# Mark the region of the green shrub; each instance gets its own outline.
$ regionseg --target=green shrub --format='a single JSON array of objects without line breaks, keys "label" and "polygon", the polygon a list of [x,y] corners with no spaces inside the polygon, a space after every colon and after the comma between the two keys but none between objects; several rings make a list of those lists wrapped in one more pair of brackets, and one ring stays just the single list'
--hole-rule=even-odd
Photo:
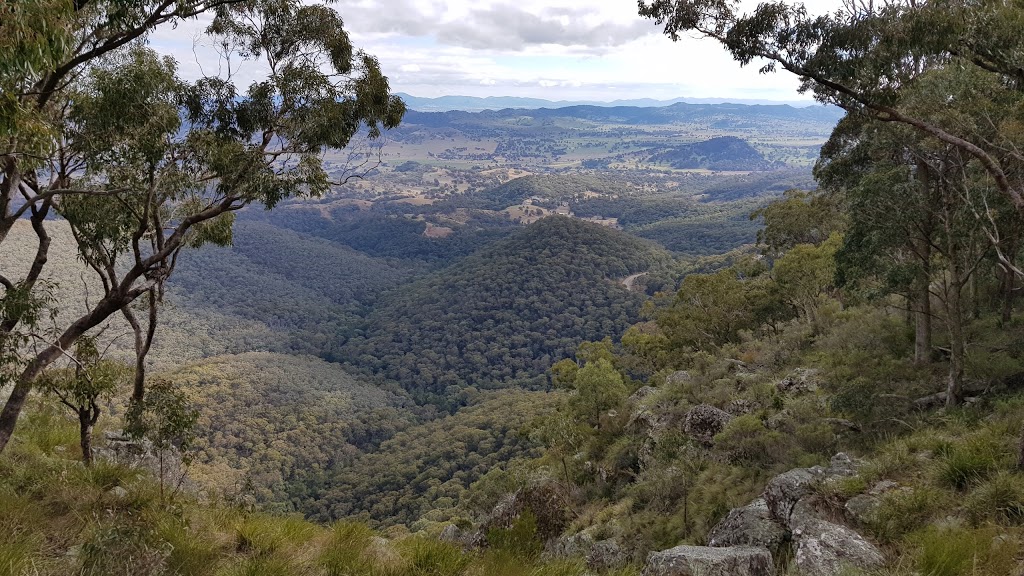
[{"label": "green shrub", "polygon": [[531,510],[525,510],[508,529],[496,528],[490,529],[487,534],[487,542],[493,549],[511,554],[517,557],[531,560],[538,557],[543,548],[543,544],[537,536],[537,522],[536,517]]},{"label": "green shrub", "polygon": [[960,443],[953,444],[939,460],[937,478],[941,484],[962,491],[972,484],[985,479],[997,470],[1006,458],[1007,451],[1001,438],[996,438],[989,434],[979,434]]},{"label": "green shrub", "polygon": [[366,552],[374,535],[373,531],[365,525],[353,522],[338,522],[333,527],[330,539],[320,557],[320,563],[325,569],[328,576],[351,576],[370,573],[370,567],[371,559],[367,558]]},{"label": "green shrub", "polygon": [[136,576],[161,575],[166,572],[166,561],[171,552],[170,546],[156,535],[150,526],[143,523],[125,523],[123,519],[115,525],[99,527],[81,547],[81,576]]},{"label": "green shrub", "polygon": [[412,537],[400,542],[400,549],[407,564],[401,572],[401,576],[458,576],[471,560],[459,548],[451,544],[424,537]]},{"label": "green shrub", "polygon": [[172,516],[162,518],[157,527],[159,537],[169,545],[170,551],[166,561],[168,572],[177,576],[203,576],[212,574],[217,565],[221,551],[209,537],[196,530],[187,523]]},{"label": "green shrub", "polygon": [[956,527],[937,528],[931,527],[911,537],[911,543],[917,547],[916,562],[918,571],[924,576],[1005,576],[1013,573],[1014,569],[1018,567],[1017,555],[1021,548],[1018,540],[999,534],[995,529],[968,529]]},{"label": "green shrub", "polygon": [[731,420],[714,439],[715,449],[726,455],[732,463],[747,464],[754,466],[764,466],[786,460],[790,447],[788,438],[777,431],[767,429],[756,415],[744,415]]},{"label": "green shrub", "polygon": [[897,490],[883,495],[870,526],[875,536],[882,541],[892,542],[911,532],[920,528],[938,512],[947,509],[950,499],[947,493],[928,487],[918,487],[911,490]]},{"label": "green shrub", "polygon": [[970,493],[965,502],[965,507],[971,520],[976,524],[986,521],[994,521],[1002,524],[1017,525],[1024,523],[1024,475],[1003,472],[996,475],[983,483]]},{"label": "green shrub", "polygon": [[236,542],[238,551],[249,552],[259,555],[271,554],[288,545],[296,546],[303,544],[315,535],[316,529],[314,525],[307,522],[300,517],[292,516],[284,517],[264,515],[255,515],[243,519],[236,527]]}]

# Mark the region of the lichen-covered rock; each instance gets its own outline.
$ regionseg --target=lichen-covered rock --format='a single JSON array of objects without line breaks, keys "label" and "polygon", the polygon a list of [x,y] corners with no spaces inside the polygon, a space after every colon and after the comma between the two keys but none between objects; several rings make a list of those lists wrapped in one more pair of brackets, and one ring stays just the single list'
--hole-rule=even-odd
[{"label": "lichen-covered rock", "polygon": [[588,556],[595,543],[594,538],[585,532],[581,532],[574,534],[560,537],[554,540],[549,543],[545,552],[549,556],[555,558],[584,558]]},{"label": "lichen-covered rock", "polygon": [[824,520],[816,519],[805,522],[793,532],[796,545],[795,562],[798,572],[802,576],[834,576],[849,568],[869,570],[879,567],[885,560],[879,549],[850,528]]},{"label": "lichen-covered rock", "polygon": [[747,399],[740,398],[731,401],[726,408],[726,412],[734,416],[739,416],[748,414],[755,411],[760,407],[757,403]]},{"label": "lichen-covered rock", "polygon": [[771,513],[766,502],[763,498],[759,498],[744,507],[731,510],[728,515],[711,530],[708,537],[708,545],[714,547],[747,546],[761,546],[766,548],[774,554],[778,553],[788,538],[788,533],[785,527],[776,522]]},{"label": "lichen-covered rock", "polygon": [[836,454],[831,458],[829,467],[825,473],[829,476],[851,476],[856,474],[860,463],[855,461],[845,453],[841,452]]},{"label": "lichen-covered rock", "polygon": [[603,572],[623,567],[628,563],[628,556],[618,543],[613,538],[594,542],[586,556],[587,565],[590,569]]},{"label": "lichen-covered rock", "polygon": [[692,380],[691,375],[686,371],[679,370],[673,373],[666,377],[665,383],[669,385],[674,385],[684,383]]},{"label": "lichen-covered rock", "polygon": [[719,548],[711,547],[679,546],[674,548],[650,554],[641,576],[774,576],[775,572],[771,554],[767,549],[759,547],[727,547]]},{"label": "lichen-covered rock", "polygon": [[860,494],[849,499],[844,505],[844,513],[846,518],[850,521],[863,526],[869,524],[875,519],[875,515],[880,505],[880,499],[876,496],[868,494]]},{"label": "lichen-covered rock", "polygon": [[790,519],[798,502],[813,493],[815,483],[819,480],[820,476],[809,469],[800,468],[791,470],[777,476],[770,481],[764,490],[763,497],[774,519],[784,526],[790,527]]},{"label": "lichen-covered rock", "polygon": [[784,378],[776,383],[776,387],[779,392],[792,395],[800,395],[816,391],[820,384],[819,371],[815,369],[803,368],[797,368]]},{"label": "lichen-covered rock", "polygon": [[712,445],[714,436],[721,432],[733,417],[728,413],[711,405],[701,404],[691,408],[686,414],[683,425],[683,432],[696,441],[708,446]]}]

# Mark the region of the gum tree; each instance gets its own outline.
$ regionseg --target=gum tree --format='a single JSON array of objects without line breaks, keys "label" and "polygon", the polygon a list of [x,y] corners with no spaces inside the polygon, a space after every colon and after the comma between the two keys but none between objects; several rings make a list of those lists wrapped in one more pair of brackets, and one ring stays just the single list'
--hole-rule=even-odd
[{"label": "gum tree", "polygon": [[[32,114],[50,121],[37,132],[47,137],[36,155],[15,147],[2,157],[8,168],[0,184],[5,198],[24,197],[14,212],[4,203],[4,218],[28,215],[39,239],[36,262],[22,279],[0,278],[4,289],[0,309],[5,315],[0,326],[0,375],[14,386],[0,413],[0,451],[9,440],[28,394],[42,372],[85,335],[119,313],[125,316],[136,333],[136,379],[132,400],[137,403],[144,399],[144,361],[157,326],[156,308],[164,284],[177,265],[180,251],[207,243],[230,243],[234,211],[255,203],[270,208],[288,197],[323,194],[340,181],[323,170],[322,156],[327,150],[344,148],[361,132],[373,139],[400,122],[405,104],[392,94],[376,60],[352,46],[338,14],[325,6],[300,4],[297,0],[264,0],[245,2],[193,3],[164,2],[155,8],[178,10],[176,17],[141,19],[134,11],[149,4],[103,3],[115,14],[137,25],[121,35],[123,42],[53,80],[71,62],[62,53],[26,92],[39,91]],[[267,69],[266,77],[239,90],[230,74],[186,82],[177,77],[175,61],[152,52],[136,41],[155,25],[201,10],[216,13],[207,31],[234,63],[258,62]],[[49,249],[46,217],[53,211],[66,219],[76,239],[78,254],[102,283],[102,294],[94,302],[60,303],[65,308],[83,307],[86,311],[53,332],[41,334],[36,328],[47,295],[37,287]],[[29,126],[22,121],[8,130],[12,147],[31,140]],[[142,297],[147,314],[139,320],[132,305]],[[62,13],[77,26],[74,11]],[[21,158],[42,157],[35,165]],[[0,230],[0,242],[10,228]]]}]

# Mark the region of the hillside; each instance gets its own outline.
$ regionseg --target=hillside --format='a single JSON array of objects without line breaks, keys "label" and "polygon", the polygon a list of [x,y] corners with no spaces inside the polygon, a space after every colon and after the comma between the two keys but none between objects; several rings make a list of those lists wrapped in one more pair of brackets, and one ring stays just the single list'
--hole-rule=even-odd
[{"label": "hillside", "polygon": [[199,410],[197,456],[193,476],[213,493],[238,496],[246,492],[268,507],[288,511],[308,504],[309,488],[322,482],[327,471],[350,460],[364,450],[371,450],[411,421],[412,414],[402,408],[409,401],[351,376],[338,366],[315,358],[258,352],[204,359],[164,374],[188,392]]},{"label": "hillside", "polygon": [[626,234],[575,219],[550,216],[445,269],[386,296],[368,318],[365,337],[350,340],[346,350],[352,362],[402,384],[417,400],[452,404],[466,386],[491,388],[525,380],[534,386],[544,385],[543,374],[553,360],[572,352],[580,342],[620,331],[637,318],[641,298],[618,283],[618,279],[662,265],[668,260],[666,253]]},{"label": "hillside", "polygon": [[764,156],[743,139],[731,136],[725,136],[660,151],[649,158],[651,162],[668,165],[678,169],[703,169],[719,171],[760,171],[783,167],[781,163],[766,162]]},{"label": "hillside", "polygon": [[541,445],[528,431],[537,420],[549,414],[553,407],[552,394],[517,390],[504,390],[473,395],[467,405],[454,414],[405,428],[383,442],[375,449],[334,467],[317,493],[303,510],[318,520],[328,521],[340,518],[355,518],[380,526],[403,524],[418,529],[464,517],[465,511],[459,506],[472,484],[493,470],[505,468],[513,459],[533,458],[541,454]]}]

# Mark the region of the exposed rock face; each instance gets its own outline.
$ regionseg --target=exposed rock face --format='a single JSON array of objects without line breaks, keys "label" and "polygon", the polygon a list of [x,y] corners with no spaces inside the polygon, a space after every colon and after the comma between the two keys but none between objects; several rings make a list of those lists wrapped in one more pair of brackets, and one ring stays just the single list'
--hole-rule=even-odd
[{"label": "exposed rock face", "polygon": [[686,371],[681,370],[673,373],[666,378],[665,382],[669,385],[674,385],[683,383],[692,380],[691,375]]},{"label": "exposed rock face", "polygon": [[629,559],[627,555],[615,540],[609,539],[594,542],[586,557],[587,565],[590,569],[598,571],[605,571],[620,568],[626,565]]},{"label": "exposed rock face", "polygon": [[776,554],[780,551],[782,546],[788,539],[788,531],[774,519],[764,498],[759,498],[745,507],[733,509],[728,515],[711,530],[708,539],[708,545],[714,547],[745,546],[761,546]]},{"label": "exposed rock face", "polygon": [[818,370],[805,368],[798,368],[775,384],[778,391],[785,394],[796,395],[806,394],[817,390],[820,384],[819,374]]},{"label": "exposed rock face", "polygon": [[820,478],[809,469],[794,469],[779,475],[772,479],[765,488],[763,497],[773,517],[784,526],[789,526],[791,516],[798,502],[802,499],[812,494],[814,483]]},{"label": "exposed rock face", "polygon": [[714,436],[720,432],[733,417],[728,413],[713,406],[703,404],[692,407],[686,414],[683,425],[683,431],[692,438],[708,446],[712,445]]},{"label": "exposed rock face", "polygon": [[558,482],[550,479],[541,479],[513,493],[505,494],[481,524],[478,532],[472,540],[474,545],[480,546],[485,545],[488,532],[492,529],[507,529],[513,526],[525,510],[530,510],[536,518],[537,526],[537,535],[546,542],[555,538],[564,531],[569,521],[566,513],[565,494]]},{"label": "exposed rock face", "polygon": [[650,554],[641,576],[774,576],[775,573],[771,555],[765,548],[743,546],[722,548],[685,546],[679,546],[671,549]]},{"label": "exposed rock face", "polygon": [[134,439],[122,433],[107,431],[104,435],[103,446],[94,449],[94,457],[132,468],[147,469],[155,478],[160,479],[163,473],[162,482],[171,489],[178,489],[195,493],[199,488],[187,475],[187,468],[183,465],[179,451],[173,447],[163,452],[163,462],[161,467],[160,456],[148,439]]},{"label": "exposed rock face", "polygon": [[[727,517],[712,530],[708,540],[711,546],[757,545],[779,552],[790,536],[795,547],[795,565],[800,576],[831,576],[840,573],[845,566],[869,571],[884,563],[884,557],[878,548],[851,528],[831,521],[819,510],[815,487],[822,482],[831,482],[856,474],[860,463],[842,452],[832,458],[827,468],[819,466],[791,470],[775,477],[767,485],[762,497],[745,507],[732,510]],[[869,522],[882,493],[897,488],[895,483],[879,482],[868,493],[850,499],[846,504],[846,516],[858,522]]]},{"label": "exposed rock face", "polygon": [[549,543],[546,552],[550,557],[562,558],[587,557],[595,544],[594,538],[585,532],[582,532],[561,537]]},{"label": "exposed rock face", "polygon": [[850,567],[866,570],[878,567],[884,562],[884,558],[879,550],[859,534],[847,527],[822,520],[811,520],[804,523],[793,532],[796,545],[795,562],[799,573],[803,576],[833,576],[840,573],[845,568]]}]

